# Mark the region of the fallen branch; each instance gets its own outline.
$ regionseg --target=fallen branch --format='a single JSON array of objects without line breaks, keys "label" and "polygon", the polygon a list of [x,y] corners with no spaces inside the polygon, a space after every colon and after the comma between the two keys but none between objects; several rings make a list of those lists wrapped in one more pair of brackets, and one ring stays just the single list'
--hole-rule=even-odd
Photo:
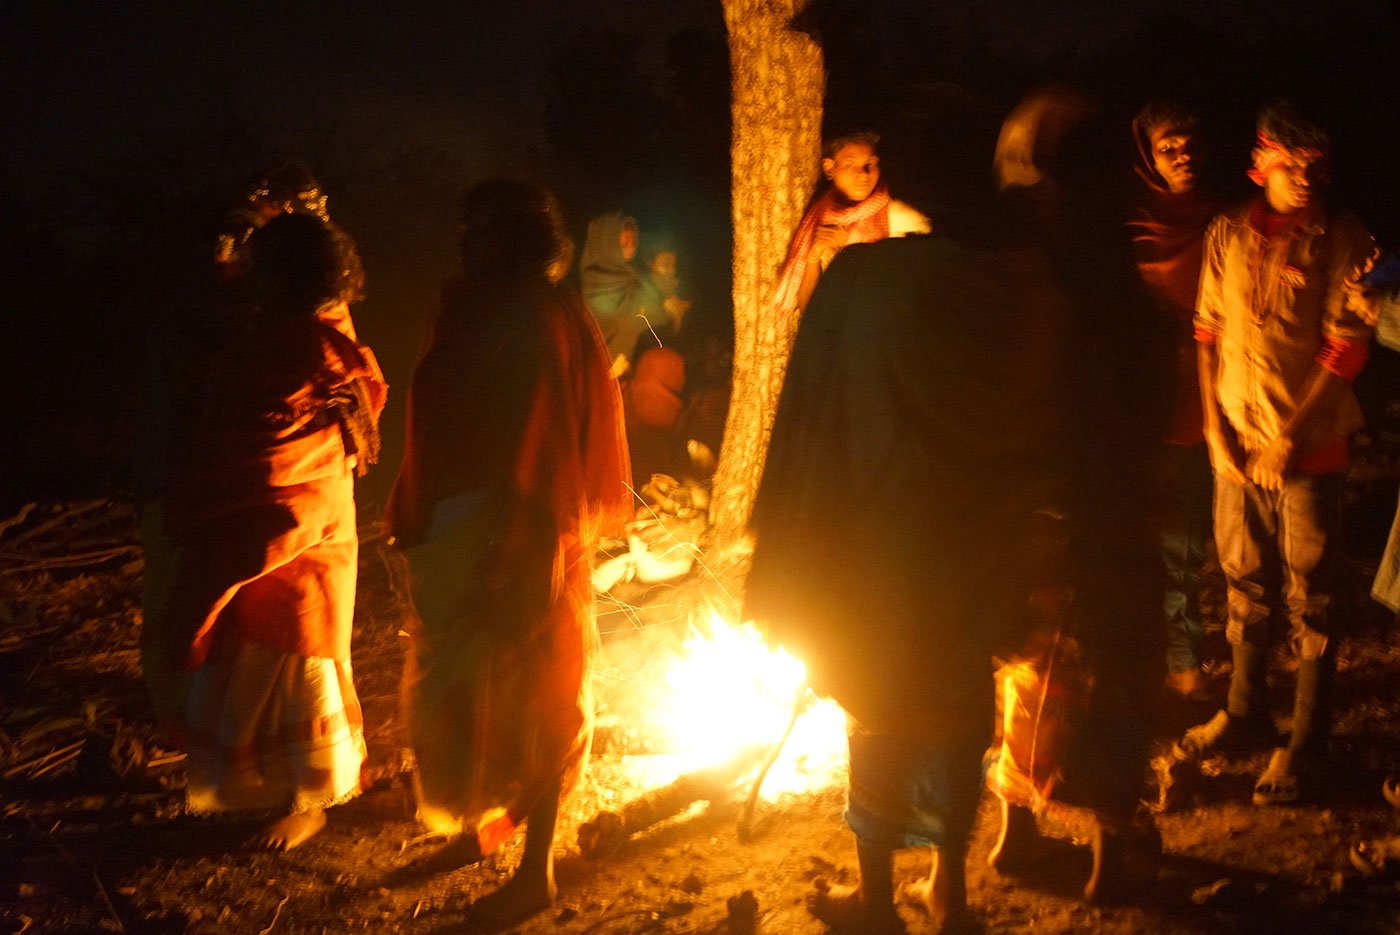
[{"label": "fallen branch", "polygon": [[771,746],[755,778],[738,824],[739,839],[746,842],[752,839],[754,832],[753,816],[763,782],[779,756],[800,717],[811,706],[816,696],[804,685],[795,696],[791,715],[783,734],[776,744]]},{"label": "fallen branch", "polygon": [[[13,766],[6,770],[3,774],[3,779],[11,779],[30,769],[38,768],[38,772],[32,773],[29,778],[33,778],[58,766],[77,756],[84,742],[81,740],[29,759]],[[60,758],[56,763],[52,762],[56,758]]]},{"label": "fallen branch", "polygon": [[24,561],[27,563],[0,570],[0,574],[8,574],[46,570],[80,568],[105,563],[124,556],[142,554],[142,547],[135,545],[124,545],[107,549],[70,555],[55,556],[44,558],[33,558],[12,552],[0,553],[0,559]]},{"label": "fallen branch", "polygon": [[586,858],[595,859],[615,853],[628,838],[676,814],[696,801],[716,801],[730,794],[739,780],[759,763],[769,749],[769,745],[755,745],[742,750],[725,763],[682,775],[669,785],[648,792],[626,804],[618,812],[602,811],[580,827],[578,839],[580,850]]},{"label": "fallen branch", "polygon": [[0,538],[2,538],[7,529],[20,525],[25,522],[31,512],[37,507],[37,503],[33,502],[29,502],[22,506],[16,515],[0,522]]},{"label": "fallen branch", "polygon": [[[34,527],[21,533],[8,543],[10,547],[32,539],[60,525],[65,521],[90,512],[101,507],[111,505],[112,501],[105,499],[97,499],[68,506],[66,510],[53,516]],[[26,515],[27,511],[20,511]]]}]

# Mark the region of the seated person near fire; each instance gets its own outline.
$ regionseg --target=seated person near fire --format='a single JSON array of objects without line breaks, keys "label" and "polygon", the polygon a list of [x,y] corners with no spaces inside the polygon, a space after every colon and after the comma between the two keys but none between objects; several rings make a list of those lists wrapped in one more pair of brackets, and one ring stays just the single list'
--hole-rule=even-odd
[{"label": "seated person near fire", "polygon": [[596,319],[606,344],[613,377],[622,378],[634,368],[643,336],[660,330],[669,334],[679,328],[689,304],[677,295],[675,289],[675,252],[667,250],[659,251],[645,268],[638,260],[640,232],[635,218],[613,211],[590,220],[579,266],[580,289],[585,303]]},{"label": "seated person near fire", "polygon": [[830,184],[811,203],[793,236],[773,304],[781,314],[800,313],[806,306],[821,274],[844,246],[930,232],[929,219],[906,203],[893,199],[881,178],[880,162],[876,151],[879,135],[867,131],[829,139],[823,145],[821,171]]}]

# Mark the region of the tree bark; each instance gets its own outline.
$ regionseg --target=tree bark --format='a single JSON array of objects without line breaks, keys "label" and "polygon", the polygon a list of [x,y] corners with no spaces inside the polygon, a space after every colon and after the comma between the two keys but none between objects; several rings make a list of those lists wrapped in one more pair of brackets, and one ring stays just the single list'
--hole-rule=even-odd
[{"label": "tree bark", "polygon": [[736,542],[747,523],[762,470],[797,316],[779,320],[770,309],[781,263],[813,188],[819,164],[825,76],[821,47],[813,38],[790,27],[794,17],[806,7],[808,0],[723,0],[731,60],[733,138],[731,147],[735,340],[731,402],[712,494],[712,542]]}]

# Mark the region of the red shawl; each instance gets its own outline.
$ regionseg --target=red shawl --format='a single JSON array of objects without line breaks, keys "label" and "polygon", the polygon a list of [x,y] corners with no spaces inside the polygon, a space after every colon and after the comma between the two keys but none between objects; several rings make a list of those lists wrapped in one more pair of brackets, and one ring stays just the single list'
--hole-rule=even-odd
[{"label": "red shawl", "polygon": [[783,315],[795,309],[798,294],[808,262],[809,254],[819,228],[825,226],[835,226],[847,229],[846,245],[884,240],[889,236],[888,208],[891,196],[882,182],[869,196],[855,205],[843,204],[838,200],[834,187],[830,187],[809,207],[793,236],[774,300],[774,306]]},{"label": "red shawl", "polygon": [[213,364],[203,417],[190,465],[177,481],[171,509],[171,525],[182,551],[172,592],[172,632],[185,641],[189,668],[201,666],[226,626],[245,639],[298,655],[349,659],[358,547],[351,466],[332,403],[353,380],[360,380],[376,420],[388,391],[371,349],[355,340],[344,304],[328,308],[316,318],[263,321],[252,335],[225,350]]},{"label": "red shawl", "polygon": [[486,489],[510,492],[516,505],[505,534],[506,560],[525,548],[530,516],[548,515],[557,533],[588,544],[599,531],[617,530],[630,516],[630,484],[620,398],[596,323],[576,295],[542,281],[487,285],[457,279],[444,288],[443,308],[413,379],[408,406],[407,442],[403,462],[385,514],[390,533],[406,546],[423,541],[433,504],[458,492]]},{"label": "red shawl", "polygon": [[1176,444],[1194,444],[1203,440],[1201,405],[1192,327],[1202,262],[1205,229],[1221,207],[1219,201],[1199,189],[1183,194],[1173,194],[1155,169],[1146,129],[1135,122],[1133,128],[1140,158],[1135,171],[1145,186],[1142,195],[1128,222],[1139,274],[1155,300],[1156,306],[1171,317],[1175,325],[1177,362],[1173,412],[1166,441]]},{"label": "red shawl", "polygon": [[[527,816],[550,783],[569,788],[586,752],[592,723],[586,683],[590,655],[595,639],[589,564],[597,531],[629,519],[631,497],[619,393],[597,324],[577,296],[542,279],[506,281],[464,276],[444,288],[442,309],[414,375],[409,399],[406,451],[385,515],[390,531],[408,550],[417,616],[404,681],[405,720],[418,757],[417,785],[420,810],[431,826],[475,832],[486,853]],[[467,492],[485,494],[490,507],[435,530],[434,506]]]}]

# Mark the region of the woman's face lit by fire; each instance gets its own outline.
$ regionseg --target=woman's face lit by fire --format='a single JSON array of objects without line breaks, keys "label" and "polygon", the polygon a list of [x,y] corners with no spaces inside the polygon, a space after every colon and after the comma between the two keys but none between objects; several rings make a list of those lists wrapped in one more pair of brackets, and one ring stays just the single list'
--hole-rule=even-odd
[{"label": "woman's face lit by fire", "polygon": [[869,196],[878,184],[880,176],[879,159],[871,145],[863,142],[851,142],[841,147],[833,156],[822,160],[822,168],[825,175],[831,182],[835,190],[847,201],[860,202]]},{"label": "woman's face lit by fire", "polygon": [[1154,167],[1173,194],[1184,194],[1194,189],[1197,183],[1196,169],[1193,161],[1196,156],[1193,134],[1190,130],[1164,125],[1152,129],[1149,136]]}]

